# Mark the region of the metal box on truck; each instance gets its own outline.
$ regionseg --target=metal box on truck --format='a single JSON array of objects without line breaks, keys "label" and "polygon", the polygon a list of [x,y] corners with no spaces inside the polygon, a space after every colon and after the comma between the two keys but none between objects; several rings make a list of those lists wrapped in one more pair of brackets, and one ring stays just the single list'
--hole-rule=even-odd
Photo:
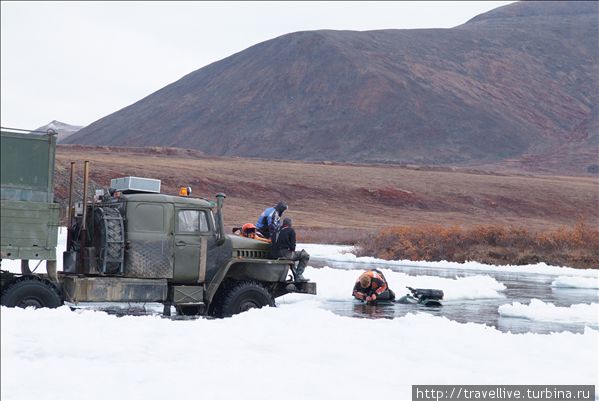
[{"label": "metal box on truck", "polygon": [[53,187],[56,141],[56,134],[29,134],[9,131],[2,129],[0,133],[0,211],[0,258],[13,259],[33,259],[55,261],[60,208],[59,204],[54,203]]}]

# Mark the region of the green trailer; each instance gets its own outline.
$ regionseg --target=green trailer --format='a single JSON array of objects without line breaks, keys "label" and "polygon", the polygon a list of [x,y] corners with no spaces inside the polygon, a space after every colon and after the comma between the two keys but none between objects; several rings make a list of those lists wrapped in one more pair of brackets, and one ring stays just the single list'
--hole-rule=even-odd
[{"label": "green trailer", "polygon": [[59,204],[54,203],[53,187],[56,141],[56,134],[29,134],[2,130],[0,146],[1,150],[0,223],[1,229],[0,258],[25,260],[34,259],[55,262],[60,209]]}]

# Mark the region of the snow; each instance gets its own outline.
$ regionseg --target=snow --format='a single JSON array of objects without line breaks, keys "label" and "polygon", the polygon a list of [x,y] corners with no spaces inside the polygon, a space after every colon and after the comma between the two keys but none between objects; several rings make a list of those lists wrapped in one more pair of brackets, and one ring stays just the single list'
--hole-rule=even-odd
[{"label": "snow", "polygon": [[500,266],[483,264],[478,262],[469,262],[461,263],[444,261],[432,262],[421,261],[399,260],[390,261],[371,257],[358,257],[351,253],[355,248],[352,246],[313,244],[298,244],[299,249],[304,248],[311,255],[311,259],[324,259],[331,261],[347,262],[371,265],[400,265],[431,268],[456,269],[503,272],[530,273],[552,275],[566,275],[584,277],[592,277],[599,280],[599,270],[595,269],[579,269],[568,267],[553,266],[542,263],[518,266],[512,265],[504,265]]},{"label": "snow", "polygon": [[537,299],[532,299],[528,305],[522,304],[518,302],[511,304],[501,305],[498,310],[501,317],[510,317],[523,318],[531,320],[555,322],[573,322],[586,323],[593,326],[599,326],[599,304],[595,303],[587,304],[575,304],[568,307],[560,307],[550,303],[546,303]]},{"label": "snow", "polygon": [[[52,310],[1,308],[0,390],[3,399],[297,399],[410,399],[412,384],[599,384],[597,304],[579,304],[563,308],[534,299],[527,305],[516,303],[500,306],[499,313],[504,316],[550,321],[583,322],[585,326],[583,333],[514,334],[476,323],[460,323],[426,313],[412,313],[393,319],[362,319],[340,316],[326,310],[325,303],[350,299],[353,286],[361,271],[308,267],[305,275],[318,283],[318,296],[291,294],[277,299],[278,307],[255,310],[227,319],[176,320],[155,315],[122,317],[87,309],[72,310],[66,306]],[[504,298],[505,285],[484,273],[498,267],[475,264],[477,272],[467,277],[443,277],[412,275],[390,270],[392,262],[343,254],[349,247],[318,245],[303,245],[314,258],[341,259],[363,264],[364,269],[377,266],[400,297],[406,287],[443,289],[446,300]],[[588,271],[535,265],[528,269],[559,276],[554,282],[586,285],[596,277]],[[464,270],[464,264],[407,262],[411,265],[454,267]],[[3,261],[3,268],[19,271],[18,261]],[[65,233],[62,229],[58,255],[61,259]],[[29,374],[35,374],[35,385],[29,385]],[[374,392],[363,386],[376,383]]]},{"label": "snow", "polygon": [[[153,316],[119,318],[105,313],[85,310],[72,312],[66,306],[55,310],[1,309],[2,320],[1,389],[4,399],[24,398],[75,399],[255,399],[410,399],[411,384],[423,383],[448,384],[540,384],[597,383],[597,359],[599,332],[588,327],[580,334],[564,332],[547,335],[502,333],[490,327],[473,323],[463,324],[426,314],[410,314],[393,320],[381,319],[376,320],[342,317],[319,308],[317,299],[307,297],[303,302],[250,311],[232,318],[219,320],[205,319],[176,321]],[[363,393],[363,383],[376,383],[376,392]],[[35,373],[35,385],[27,385],[25,372]]]},{"label": "snow", "polygon": [[567,288],[590,289],[599,289],[599,279],[594,278],[578,277],[564,276],[560,276],[553,281],[551,285],[555,288]]}]

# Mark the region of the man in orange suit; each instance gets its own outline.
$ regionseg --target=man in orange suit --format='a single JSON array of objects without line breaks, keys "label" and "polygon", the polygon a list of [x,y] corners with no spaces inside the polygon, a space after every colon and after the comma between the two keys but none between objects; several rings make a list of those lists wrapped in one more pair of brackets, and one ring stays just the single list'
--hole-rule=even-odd
[{"label": "man in orange suit", "polygon": [[387,282],[382,272],[376,269],[371,269],[361,274],[355,284],[353,291],[353,295],[355,298],[368,303],[373,303],[377,301],[392,301],[396,298],[394,292],[388,288]]}]

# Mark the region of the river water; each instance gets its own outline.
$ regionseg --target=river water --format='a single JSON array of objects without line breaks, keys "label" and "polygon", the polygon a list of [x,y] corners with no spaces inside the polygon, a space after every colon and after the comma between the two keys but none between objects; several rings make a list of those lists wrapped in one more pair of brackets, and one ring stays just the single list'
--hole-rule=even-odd
[{"label": "river water", "polygon": [[[597,289],[558,288],[550,286],[556,275],[547,275],[536,273],[521,273],[453,268],[412,266],[399,263],[395,264],[386,263],[379,267],[414,276],[434,276],[448,278],[488,275],[505,285],[504,298],[444,300],[441,308],[429,308],[421,305],[393,304],[367,305],[350,297],[345,301],[336,300],[324,301],[324,307],[337,314],[356,318],[391,319],[402,316],[408,313],[421,312],[437,316],[442,316],[454,321],[465,323],[473,322],[492,326],[503,332],[522,333],[546,333],[566,331],[579,333],[584,331],[585,323],[559,322],[548,322],[501,316],[498,312],[498,306],[515,302],[527,304],[534,298],[562,307],[569,307],[574,304],[599,302],[599,293]],[[334,269],[355,270],[363,271],[365,268],[376,267],[359,263],[335,261],[324,258],[309,261],[315,268],[327,266]],[[408,292],[407,289],[393,288],[398,298]]]}]

